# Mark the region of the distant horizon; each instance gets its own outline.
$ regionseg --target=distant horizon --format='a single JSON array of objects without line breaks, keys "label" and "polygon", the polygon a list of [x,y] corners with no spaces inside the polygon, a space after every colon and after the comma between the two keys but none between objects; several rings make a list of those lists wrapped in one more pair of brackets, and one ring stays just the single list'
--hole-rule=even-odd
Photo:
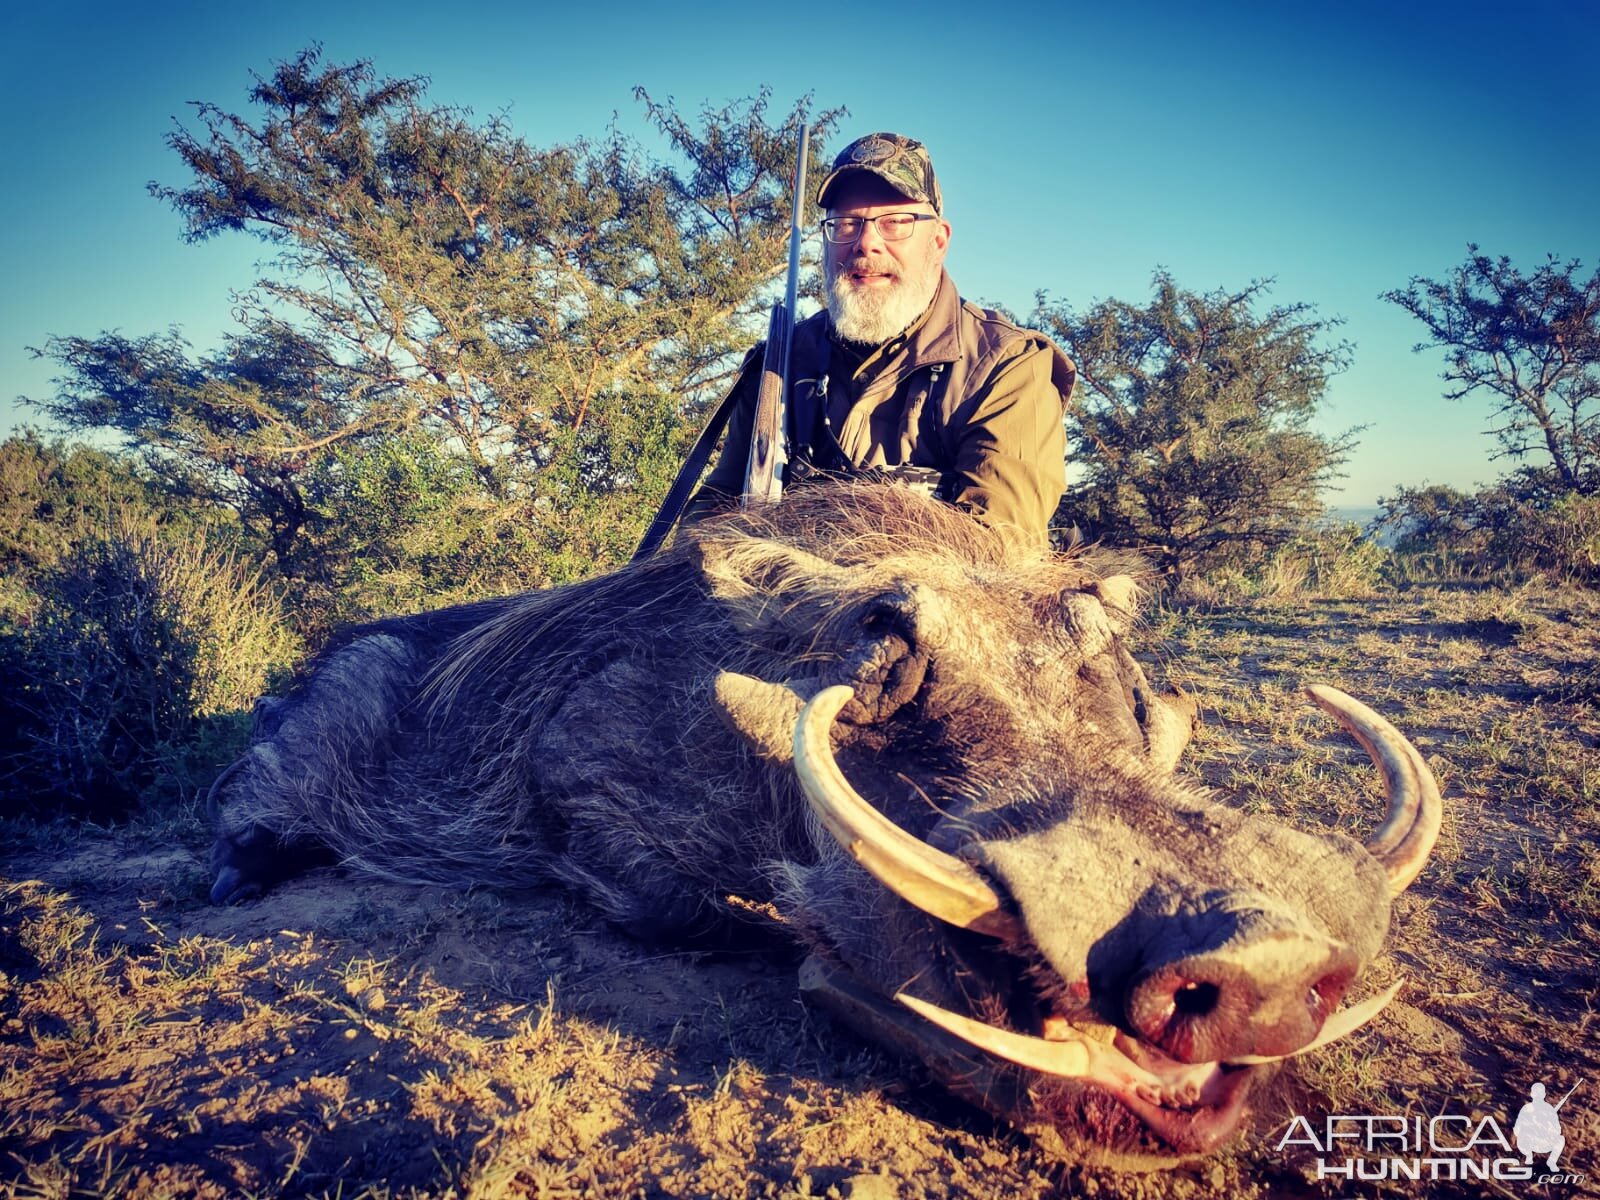
[{"label": "distant horizon", "polygon": [[1375,516],[1384,511],[1385,506],[1381,504],[1357,505],[1339,504],[1341,505],[1327,505],[1327,511],[1331,514],[1354,514],[1363,513]]},{"label": "distant horizon", "polygon": [[[1235,290],[1272,277],[1268,305],[1309,304],[1354,345],[1351,370],[1332,379],[1316,428],[1328,435],[1367,426],[1328,503],[1368,508],[1398,488],[1440,484],[1476,491],[1516,465],[1492,460],[1488,400],[1444,401],[1441,352],[1411,353],[1425,330],[1380,293],[1458,267],[1472,242],[1531,271],[1548,253],[1596,264],[1600,145],[1589,82],[1600,47],[1600,15],[1548,0],[1534,0],[1511,22],[1498,5],[1421,3],[1399,11],[1365,0],[1316,14],[1242,2],[1203,12],[1160,1],[1107,12],[1033,14],[1028,37],[999,44],[983,13],[939,13],[870,53],[813,45],[814,22],[793,27],[774,14],[710,5],[690,21],[639,4],[608,9],[605,42],[596,44],[588,13],[486,6],[469,25],[423,5],[327,6],[292,0],[238,29],[190,0],[147,13],[104,4],[18,14],[16,66],[0,83],[14,119],[0,135],[7,162],[27,164],[27,184],[0,193],[0,258],[11,286],[0,297],[0,434],[43,419],[15,398],[48,398],[55,366],[28,355],[52,336],[179,331],[201,352],[229,331],[229,290],[248,288],[270,248],[237,233],[187,246],[176,215],[146,193],[146,182],[183,183],[181,164],[163,142],[174,118],[193,127],[191,100],[245,113],[251,76],[319,41],[328,63],[370,58],[381,77],[431,76],[425,102],[506,115],[513,131],[537,146],[603,136],[611,124],[665,156],[632,93],[636,84],[692,113],[770,87],[773,113],[811,93],[816,108],[849,107],[834,143],[878,128],[910,132],[929,144],[955,229],[948,266],[966,298],[1028,314],[1039,291],[1082,310],[1105,298],[1145,303],[1157,268],[1191,291]],[[1506,79],[1538,79],[1538,87],[1505,87]]]}]

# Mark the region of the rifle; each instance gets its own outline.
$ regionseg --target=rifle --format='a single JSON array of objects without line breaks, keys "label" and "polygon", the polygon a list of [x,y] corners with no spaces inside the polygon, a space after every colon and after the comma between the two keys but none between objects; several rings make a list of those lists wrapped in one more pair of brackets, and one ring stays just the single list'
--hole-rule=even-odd
[{"label": "rifle", "polygon": [[809,125],[802,125],[795,175],[789,247],[789,260],[785,299],[774,306],[770,317],[741,503],[746,508],[781,500],[783,471],[788,458],[786,438],[791,345],[798,286],[809,137]]},{"label": "rifle", "polygon": [[[803,124],[796,170],[790,238],[790,259],[785,300],[774,307],[770,320],[741,504],[774,502],[781,498],[782,468],[786,459],[785,434],[787,383],[790,373],[789,355],[797,293],[809,139],[809,127]],[[635,564],[648,559],[666,539],[683,512],[743,389],[734,387],[715,410],[690,451],[664,501],[630,560]],[[753,350],[739,370],[741,378],[753,354]]]}]

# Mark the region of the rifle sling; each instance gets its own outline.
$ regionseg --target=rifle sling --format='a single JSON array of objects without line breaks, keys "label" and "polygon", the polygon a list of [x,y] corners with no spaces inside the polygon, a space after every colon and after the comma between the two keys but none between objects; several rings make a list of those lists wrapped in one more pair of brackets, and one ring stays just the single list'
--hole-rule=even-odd
[{"label": "rifle sling", "polygon": [[720,436],[728,423],[741,390],[738,386],[753,355],[760,350],[759,345],[747,357],[738,374],[736,381],[714,410],[689,452],[659,510],[630,560],[630,564],[641,562],[652,555],[665,540],[681,516]]}]

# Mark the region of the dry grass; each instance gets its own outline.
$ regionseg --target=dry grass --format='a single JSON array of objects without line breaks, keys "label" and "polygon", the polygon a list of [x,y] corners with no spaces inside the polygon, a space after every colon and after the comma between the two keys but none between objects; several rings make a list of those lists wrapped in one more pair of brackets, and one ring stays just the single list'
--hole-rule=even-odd
[{"label": "dry grass", "polygon": [[1322,679],[1367,699],[1408,732],[1441,777],[1450,807],[1436,860],[1397,906],[1395,931],[1369,982],[1408,981],[1374,1028],[1305,1060],[1262,1105],[1253,1132],[1197,1169],[1124,1177],[1055,1163],[1015,1134],[965,1109],[801,1004],[784,951],[714,959],[628,943],[560,894],[517,896],[405,888],[320,871],[241,909],[205,905],[204,833],[187,810],[114,832],[48,827],[8,844],[0,922],[0,1196],[404,1197],[755,1196],[1338,1196],[1355,1192],[1309,1178],[1306,1158],[1274,1150],[1291,1112],[1477,1113],[1508,1123],[1534,1080],[1559,1093],[1584,1080],[1563,1114],[1570,1167],[1589,1181],[1539,1194],[1593,1195],[1600,1172],[1600,1058],[1596,1052],[1596,962],[1600,957],[1600,692],[1595,688],[1600,596],[1532,586],[1513,593],[1446,585],[1363,599],[1252,602],[1160,614],[1150,626],[1173,679],[1199,693],[1207,717],[1187,768],[1246,807],[1361,835],[1381,802],[1373,773],[1352,745],[1298,696],[1301,684]]}]

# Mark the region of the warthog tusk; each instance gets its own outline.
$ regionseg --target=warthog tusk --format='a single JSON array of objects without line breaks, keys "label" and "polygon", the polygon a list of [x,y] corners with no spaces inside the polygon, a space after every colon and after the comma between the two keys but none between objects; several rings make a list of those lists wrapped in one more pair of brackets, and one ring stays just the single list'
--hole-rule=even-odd
[{"label": "warthog tusk", "polygon": [[833,756],[830,733],[833,720],[855,694],[849,686],[837,685],[817,693],[802,710],[794,728],[794,766],[811,808],[826,828],[874,878],[913,906],[949,924],[997,937],[1016,937],[1021,931],[1017,920],[1004,910],[999,897],[975,869],[904,831],[865,801],[848,783]]},{"label": "warthog tusk", "polygon": [[1380,770],[1388,799],[1388,810],[1384,822],[1365,846],[1383,866],[1388,876],[1391,895],[1398,895],[1420,874],[1438,837],[1442,819],[1442,800],[1433,774],[1419,753],[1397,729],[1371,709],[1341,691],[1325,685],[1311,685],[1305,692],[1316,704],[1338,720],[1355,737]]},{"label": "warthog tusk", "polygon": [[998,1028],[952,1012],[905,993],[896,993],[896,1000],[954,1036],[996,1056],[1043,1073],[1066,1078],[1093,1078],[1114,1086],[1130,1089],[1137,1087],[1160,1088],[1162,1080],[1138,1066],[1111,1045],[1083,1035],[1064,1040],[1045,1040]]},{"label": "warthog tusk", "polygon": [[1217,1063],[1180,1064],[1173,1077],[1163,1078],[1135,1063],[1115,1047],[1083,1035],[1064,1041],[1042,1039],[997,1028],[947,1010],[902,992],[895,999],[947,1032],[991,1054],[1039,1072],[1066,1078],[1090,1079],[1111,1087],[1155,1089],[1165,1095],[1182,1091],[1218,1066],[1255,1066],[1281,1061],[1314,1051],[1352,1033],[1373,1019],[1396,995],[1403,981],[1398,981],[1383,992],[1331,1015],[1318,1037],[1286,1055],[1243,1055]]}]

